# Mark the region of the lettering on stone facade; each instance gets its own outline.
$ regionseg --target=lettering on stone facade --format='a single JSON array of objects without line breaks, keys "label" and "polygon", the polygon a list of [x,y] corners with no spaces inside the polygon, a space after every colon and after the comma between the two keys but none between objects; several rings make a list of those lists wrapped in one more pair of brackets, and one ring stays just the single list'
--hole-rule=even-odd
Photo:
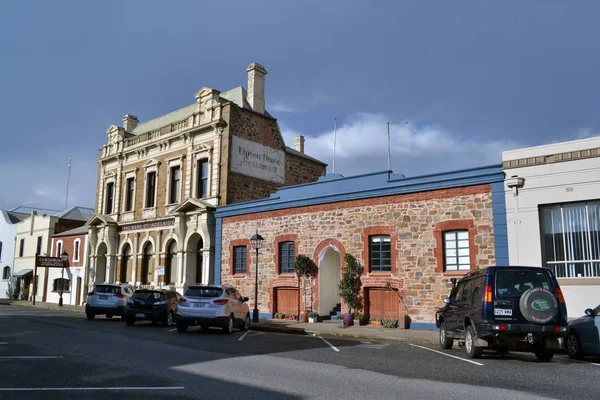
[{"label": "lettering on stone facade", "polygon": [[231,167],[231,172],[233,172],[252,177],[276,183],[283,184],[285,181],[285,152],[234,136],[232,136]]},{"label": "lettering on stone facade", "polygon": [[176,220],[172,219],[171,220],[152,222],[142,223],[138,224],[126,225],[121,227],[121,231],[127,231],[140,230],[157,228],[169,226],[174,226]]}]

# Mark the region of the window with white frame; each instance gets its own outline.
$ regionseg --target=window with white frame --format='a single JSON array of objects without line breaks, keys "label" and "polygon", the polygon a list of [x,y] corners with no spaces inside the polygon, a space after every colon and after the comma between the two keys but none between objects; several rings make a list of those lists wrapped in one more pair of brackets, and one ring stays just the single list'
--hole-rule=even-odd
[{"label": "window with white frame", "polygon": [[65,278],[58,278],[53,281],[53,291],[56,292],[61,291],[65,292],[66,291],[68,292],[70,289],[70,280]]},{"label": "window with white frame", "polygon": [[209,193],[209,164],[208,159],[198,159],[196,162],[196,198],[201,198],[208,197]]},{"label": "window with white frame", "polygon": [[80,257],[80,239],[76,239],[74,242],[73,259],[74,263],[75,262],[79,261]]},{"label": "window with white frame", "polygon": [[0,261],[2,258],[2,243],[0,240]]},{"label": "window with white frame", "polygon": [[151,171],[146,174],[146,179],[145,202],[145,208],[155,208],[156,182],[156,171]]},{"label": "window with white frame", "polygon": [[600,277],[600,200],[585,202],[540,206],[540,226],[542,246],[542,257],[543,265],[553,270],[556,276],[571,278]]},{"label": "window with white frame", "polygon": [[457,230],[455,231],[448,231],[444,232],[444,271],[467,271],[471,269],[470,261],[469,234],[467,230]]},{"label": "window with white frame", "polygon": [[20,239],[19,256],[19,257],[23,257],[24,255],[25,239],[23,238],[21,239]]},{"label": "window with white frame", "polygon": [[60,257],[62,253],[62,246],[63,242],[62,241],[58,241],[56,244],[56,252],[55,257]]},{"label": "window with white frame", "polygon": [[4,280],[9,280],[10,278],[10,268],[9,266],[5,266],[3,269],[2,278]]},{"label": "window with white frame", "polygon": [[135,177],[131,176],[126,178],[125,183],[125,191],[124,212],[129,212],[133,211],[135,198]]},{"label": "window with white frame", "polygon": [[169,189],[168,198],[169,204],[174,204],[179,202],[181,193],[181,169],[180,165],[171,165],[169,171],[169,186],[168,191]]},{"label": "window with white frame", "polygon": [[114,190],[114,182],[109,182],[106,184],[105,199],[105,214],[112,214],[113,212]]}]

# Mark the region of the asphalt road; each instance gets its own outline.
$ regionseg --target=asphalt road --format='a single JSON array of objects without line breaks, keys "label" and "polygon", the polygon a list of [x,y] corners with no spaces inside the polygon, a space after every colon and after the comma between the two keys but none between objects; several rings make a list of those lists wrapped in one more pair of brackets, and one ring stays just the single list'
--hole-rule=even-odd
[{"label": "asphalt road", "polygon": [[0,306],[0,399],[62,399],[66,398],[107,399],[171,398],[184,399],[363,399],[367,398],[390,399],[596,399],[600,398],[600,364],[597,360],[573,361],[561,355],[546,363],[538,362],[533,354],[511,353],[505,357],[491,353],[478,360],[466,360],[463,348],[444,351],[435,346],[281,334],[264,332],[236,332],[228,336],[217,330],[203,332],[195,327],[182,334],[173,329],[140,321],[130,328],[117,318],[107,319],[101,316],[92,321],[79,314],[5,306]]}]

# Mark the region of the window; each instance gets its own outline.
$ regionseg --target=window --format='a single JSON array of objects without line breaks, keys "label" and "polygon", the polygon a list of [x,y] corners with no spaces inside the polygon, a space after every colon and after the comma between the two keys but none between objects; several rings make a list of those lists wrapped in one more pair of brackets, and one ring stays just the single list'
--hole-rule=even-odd
[{"label": "window", "polygon": [[444,271],[463,271],[470,270],[470,260],[468,230],[461,230],[459,231],[450,231],[444,232]]},{"label": "window", "polygon": [[1,261],[2,249],[2,243],[0,240],[0,259]]},{"label": "window", "polygon": [[483,290],[483,286],[485,282],[484,277],[478,277],[473,280],[472,295],[472,299],[471,303],[472,307],[478,307],[482,304]]},{"label": "window", "polygon": [[209,172],[208,164],[208,160],[205,159],[197,161],[196,170],[196,198],[203,198],[208,196],[208,170]]},{"label": "window", "polygon": [[56,252],[55,256],[58,257],[60,257],[62,253],[62,243],[60,240],[56,245]]},{"label": "window", "polygon": [[146,181],[147,185],[146,187],[146,191],[145,208],[153,208],[154,206],[155,195],[156,185],[156,172],[149,172],[146,177]]},{"label": "window", "polygon": [[42,236],[38,236],[37,238],[36,255],[41,255],[42,245]]},{"label": "window", "polygon": [[386,235],[370,236],[370,272],[391,272],[391,241],[389,236]]},{"label": "window", "polygon": [[69,291],[70,289],[70,280],[63,278],[58,278],[53,281],[53,291]]},{"label": "window", "polygon": [[125,193],[126,198],[125,199],[125,211],[128,212],[133,210],[134,195],[135,187],[135,178],[131,177],[132,178],[127,178],[126,182]]},{"label": "window", "polygon": [[3,280],[9,280],[10,278],[10,268],[9,266],[5,266],[3,270],[2,277]]},{"label": "window", "polygon": [[247,246],[233,246],[233,274],[246,274],[247,270]]},{"label": "window", "polygon": [[24,250],[25,240],[23,237],[20,241],[19,256],[19,257],[23,257],[24,253]]},{"label": "window", "polygon": [[180,166],[174,166],[170,168],[170,184],[169,203],[172,204],[179,202],[179,199],[181,191],[181,170]]},{"label": "window", "polygon": [[74,248],[73,261],[79,261],[80,242],[79,238],[74,241]]},{"label": "window", "polygon": [[553,270],[557,277],[600,277],[600,201],[590,201],[586,202],[547,206],[540,207],[540,216],[543,265]]},{"label": "window", "polygon": [[105,214],[112,214],[113,210],[114,190],[114,182],[109,182],[106,187],[106,195],[105,210]]},{"label": "window", "polygon": [[294,274],[295,249],[295,243],[291,241],[279,243],[279,260],[280,274]]}]

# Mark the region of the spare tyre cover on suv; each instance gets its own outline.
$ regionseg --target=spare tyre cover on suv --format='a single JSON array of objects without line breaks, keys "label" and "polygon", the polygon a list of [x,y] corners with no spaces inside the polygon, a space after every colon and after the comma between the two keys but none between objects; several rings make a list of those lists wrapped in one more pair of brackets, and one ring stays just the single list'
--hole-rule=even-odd
[{"label": "spare tyre cover on suv", "polygon": [[558,303],[556,298],[551,291],[541,287],[533,287],[524,292],[519,301],[519,307],[522,314],[525,319],[533,323],[544,324],[555,318],[558,312]]}]

